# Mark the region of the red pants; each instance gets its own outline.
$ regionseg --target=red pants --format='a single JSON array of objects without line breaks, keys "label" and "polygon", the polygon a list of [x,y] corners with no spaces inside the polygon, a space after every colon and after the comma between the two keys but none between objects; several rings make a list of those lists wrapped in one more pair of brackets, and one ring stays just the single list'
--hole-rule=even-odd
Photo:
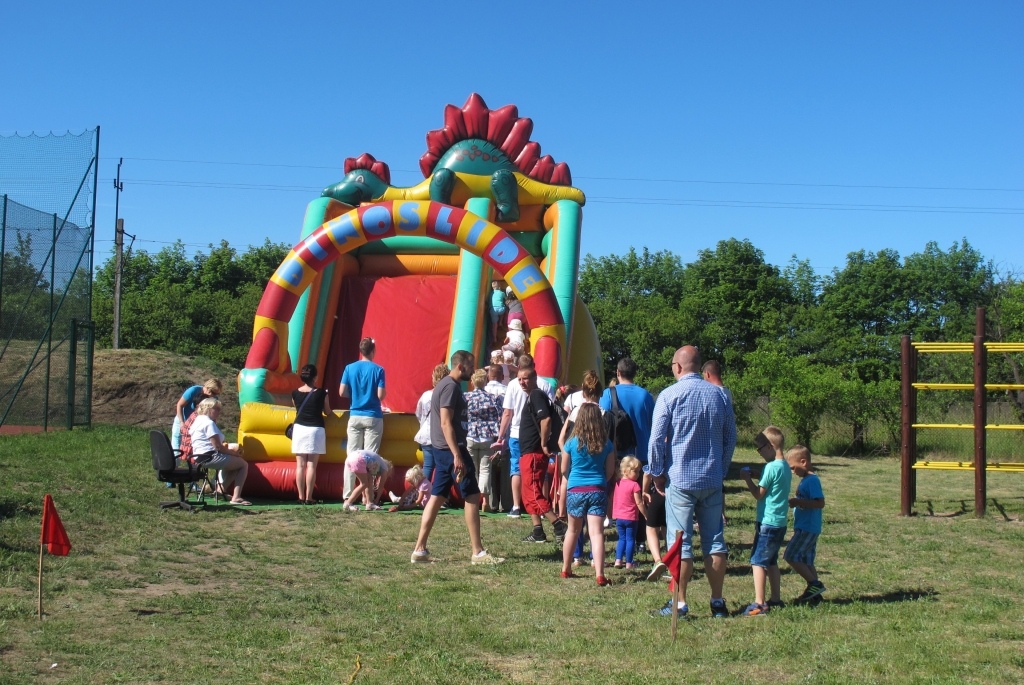
[{"label": "red pants", "polygon": [[544,482],[548,469],[548,456],[541,453],[527,453],[520,456],[520,468],[522,480],[521,490],[523,506],[527,514],[534,515],[543,515],[552,510],[552,504],[544,489]]}]

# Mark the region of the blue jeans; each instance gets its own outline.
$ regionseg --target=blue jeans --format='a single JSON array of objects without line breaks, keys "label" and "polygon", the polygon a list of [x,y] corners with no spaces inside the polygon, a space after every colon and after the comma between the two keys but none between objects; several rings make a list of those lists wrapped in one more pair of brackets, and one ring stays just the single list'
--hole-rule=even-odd
[{"label": "blue jeans", "polygon": [[692,541],[695,516],[700,528],[702,550],[705,557],[711,554],[728,554],[724,536],[723,513],[724,499],[721,487],[695,490],[682,490],[669,484],[666,488],[666,540],[669,548],[674,544],[677,530],[683,532],[680,553],[682,559],[693,559]]},{"label": "blue jeans", "polygon": [[787,528],[755,523],[755,538],[751,553],[751,566],[756,566],[767,568],[778,565],[778,554],[785,537]]},{"label": "blue jeans", "polygon": [[615,557],[617,561],[624,559],[627,563],[632,564],[634,559],[636,529],[638,521],[617,520],[616,524],[618,535],[618,540]]},{"label": "blue jeans", "polygon": [[433,449],[431,445],[421,445],[421,450],[423,454],[423,469],[425,480],[430,481],[434,468]]}]

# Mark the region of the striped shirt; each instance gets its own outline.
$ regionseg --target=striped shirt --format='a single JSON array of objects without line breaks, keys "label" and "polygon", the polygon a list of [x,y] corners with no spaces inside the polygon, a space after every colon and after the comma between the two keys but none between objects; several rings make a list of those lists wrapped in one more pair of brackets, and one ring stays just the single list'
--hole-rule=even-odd
[{"label": "striped shirt", "polygon": [[721,487],[731,463],[736,442],[735,418],[732,403],[720,388],[702,379],[698,373],[683,375],[674,385],[661,392],[655,403],[649,447],[649,472],[656,477],[667,473],[668,480],[673,487],[683,490],[695,490]]}]

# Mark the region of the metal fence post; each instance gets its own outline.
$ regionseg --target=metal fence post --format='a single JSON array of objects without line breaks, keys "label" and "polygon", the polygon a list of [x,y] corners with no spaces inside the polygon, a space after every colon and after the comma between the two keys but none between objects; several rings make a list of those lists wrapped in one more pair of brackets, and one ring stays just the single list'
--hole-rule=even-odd
[{"label": "metal fence post", "polygon": [[67,409],[66,426],[68,431],[72,431],[74,426],[75,408],[76,378],[77,348],[77,319],[72,318],[70,325],[68,376],[67,401]]},{"label": "metal fence post", "polygon": [[87,338],[87,351],[86,362],[87,366],[86,381],[86,395],[85,399],[86,415],[85,425],[91,429],[91,415],[92,393],[94,346],[95,328],[95,322],[90,320],[87,324],[88,337]]},{"label": "metal fence post", "polygon": [[50,256],[50,276],[49,321],[46,333],[47,337],[47,350],[45,382],[43,427],[45,433],[48,429],[50,384],[52,341],[52,331],[54,319],[53,302],[55,283],[55,272],[57,229],[58,216],[54,212]]},{"label": "metal fence post", "polygon": [[8,197],[5,193],[3,197],[2,218],[0,218],[0,311],[2,311],[3,293],[3,280],[6,249],[5,245],[7,214]]},{"label": "metal fence post", "polygon": [[980,517],[985,516],[987,500],[987,463],[986,446],[987,402],[986,382],[987,370],[987,351],[984,344],[985,338],[985,308],[979,307],[976,311],[976,334],[973,340],[974,372],[974,450],[975,484],[975,516]]}]

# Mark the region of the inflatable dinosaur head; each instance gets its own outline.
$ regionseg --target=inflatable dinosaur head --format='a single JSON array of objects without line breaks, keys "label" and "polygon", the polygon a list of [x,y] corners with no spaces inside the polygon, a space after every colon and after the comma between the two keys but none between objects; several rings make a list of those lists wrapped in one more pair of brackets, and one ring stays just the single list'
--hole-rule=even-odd
[{"label": "inflatable dinosaur head", "polygon": [[356,206],[364,202],[369,202],[381,197],[390,185],[390,171],[387,164],[377,160],[367,152],[356,158],[346,158],[344,167],[346,174],[342,180],[324,189],[321,196],[332,198],[349,205]]}]

